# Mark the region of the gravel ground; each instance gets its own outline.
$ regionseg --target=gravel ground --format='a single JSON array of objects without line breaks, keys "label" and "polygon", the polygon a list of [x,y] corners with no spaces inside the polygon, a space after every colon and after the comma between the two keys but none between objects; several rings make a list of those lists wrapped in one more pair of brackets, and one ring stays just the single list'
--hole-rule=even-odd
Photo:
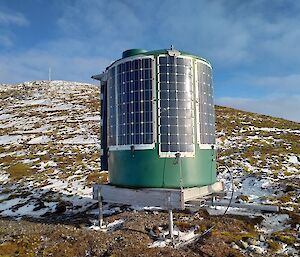
[{"label": "gravel ground", "polygon": [[53,217],[46,220],[22,220],[0,219],[0,256],[52,256],[56,257],[73,256],[217,256],[245,256],[238,250],[232,249],[227,239],[222,235],[222,231],[234,231],[238,233],[246,231],[253,231],[253,227],[256,221],[249,219],[248,221],[229,217],[224,218],[210,217],[204,212],[199,212],[193,215],[186,213],[175,213],[174,217],[175,223],[182,230],[194,225],[198,225],[200,234],[214,224],[215,228],[211,233],[203,237],[197,242],[184,248],[176,249],[171,247],[159,248],[148,248],[153,242],[148,232],[158,226],[167,227],[167,213],[163,212],[142,212],[126,211],[106,218],[106,222],[111,222],[118,219],[124,219],[126,221],[122,228],[111,233],[106,233],[99,231],[94,231],[87,228],[91,225],[86,217],[78,217],[73,220],[62,217]]}]

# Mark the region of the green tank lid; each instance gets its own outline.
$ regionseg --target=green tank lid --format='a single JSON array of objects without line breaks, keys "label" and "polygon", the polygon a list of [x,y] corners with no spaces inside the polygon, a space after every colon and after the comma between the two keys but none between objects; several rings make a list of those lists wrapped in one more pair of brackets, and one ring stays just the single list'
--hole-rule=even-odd
[{"label": "green tank lid", "polygon": [[141,49],[129,49],[125,51],[122,54],[122,58],[124,58],[136,55],[142,54],[147,52],[147,50]]}]

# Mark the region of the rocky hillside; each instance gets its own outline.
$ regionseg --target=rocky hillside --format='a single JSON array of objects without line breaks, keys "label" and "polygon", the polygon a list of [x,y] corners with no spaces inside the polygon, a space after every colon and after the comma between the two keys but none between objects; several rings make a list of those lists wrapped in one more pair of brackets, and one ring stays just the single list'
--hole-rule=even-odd
[{"label": "rocky hillside", "polygon": [[[219,149],[219,165],[228,165],[233,171],[236,190],[243,194],[243,200],[248,202],[258,201],[262,203],[274,204],[299,213],[300,195],[299,197],[300,181],[300,124],[293,122],[277,118],[237,110],[223,107],[217,107],[217,138]],[[224,174],[219,174],[220,179]]]},{"label": "rocky hillside", "polygon": [[[94,85],[61,81],[36,81],[15,85],[0,85],[0,217],[0,256],[75,256],[126,256],[141,253],[145,256],[164,255],[182,256],[187,254],[187,250],[167,248],[149,248],[154,243],[147,233],[155,226],[165,226],[167,222],[167,214],[161,211],[147,211],[131,207],[105,206],[107,215],[115,214],[109,217],[109,222],[118,219],[128,220],[122,231],[116,231],[109,235],[96,231],[90,231],[96,211],[96,204],[91,198],[91,184],[107,180],[107,173],[100,170],[99,161],[100,148],[99,143],[99,88]],[[234,208],[230,209],[227,217],[219,216],[224,210],[208,208],[195,214],[179,213],[174,216],[180,231],[195,226],[199,234],[215,223],[214,231],[200,243],[189,248],[188,256],[259,256],[263,254],[271,256],[298,256],[299,251],[300,159],[300,124],[267,116],[217,106],[217,140],[219,152],[218,162],[220,166],[219,179],[224,181],[229,193],[231,189],[230,174],[221,167],[226,165],[232,170],[234,181],[234,201],[240,202],[278,205],[283,208],[280,214],[244,213]]]}]

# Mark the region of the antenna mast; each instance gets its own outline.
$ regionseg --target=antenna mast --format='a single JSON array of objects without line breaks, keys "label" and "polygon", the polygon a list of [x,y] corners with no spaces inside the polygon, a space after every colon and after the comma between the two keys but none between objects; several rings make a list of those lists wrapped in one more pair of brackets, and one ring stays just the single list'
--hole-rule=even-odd
[{"label": "antenna mast", "polygon": [[48,80],[51,81],[51,67],[49,67],[48,76]]}]

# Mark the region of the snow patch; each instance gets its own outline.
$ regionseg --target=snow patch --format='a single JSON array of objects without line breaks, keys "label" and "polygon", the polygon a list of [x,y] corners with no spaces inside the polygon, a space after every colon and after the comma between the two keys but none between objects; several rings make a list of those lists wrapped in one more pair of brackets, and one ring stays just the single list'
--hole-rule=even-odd
[{"label": "snow patch", "polygon": [[242,183],[242,188],[240,192],[243,194],[248,196],[253,199],[256,199],[262,196],[266,196],[270,195],[270,189],[269,191],[270,185],[270,181],[266,179],[259,179],[255,177],[247,177]]},{"label": "snow patch", "polygon": [[[176,226],[174,226],[173,235],[174,233],[175,244],[178,245],[183,244],[189,242],[194,238],[198,236],[199,235],[195,233],[196,229],[194,228],[184,232],[180,231]],[[169,237],[168,239],[169,231],[162,231],[162,232],[154,242],[148,246],[149,248],[160,247],[165,247],[171,244],[173,242],[172,241]]]},{"label": "snow patch", "polygon": [[78,136],[77,136],[73,138],[69,138],[62,141],[60,142],[63,144],[97,144],[97,138],[95,135],[94,137],[90,136],[84,136],[80,135]]},{"label": "snow patch", "polygon": [[0,145],[6,145],[11,144],[20,143],[22,142],[22,138],[24,138],[20,135],[12,135],[14,136],[7,135],[3,135],[5,136],[0,136]]},{"label": "snow patch", "polygon": [[29,141],[28,144],[45,144],[49,142],[50,140],[51,139],[47,136],[40,136],[35,138],[34,138]]},{"label": "snow patch", "polygon": [[83,121],[100,121],[100,115],[96,116],[93,116],[84,118]]},{"label": "snow patch", "polygon": [[0,114],[0,118],[1,122],[3,120],[9,119],[15,116],[11,115],[12,114],[2,114],[1,116]]},{"label": "snow patch", "polygon": [[52,104],[50,100],[48,99],[37,99],[33,100],[25,100],[20,102],[24,105],[22,106],[27,106],[42,105],[50,105]]},{"label": "snow patch", "polygon": [[41,133],[45,133],[50,132],[49,128],[51,127],[49,125],[45,125],[43,126],[42,127],[31,130],[25,130],[23,131],[19,130],[14,132],[14,134],[30,134]]},{"label": "snow patch", "polygon": [[0,182],[2,182],[2,183],[7,181],[9,179],[9,175],[5,173],[1,173],[3,174],[0,174]]},{"label": "snow patch", "polygon": [[118,229],[124,224],[125,220],[123,219],[118,219],[120,220],[116,220],[111,223],[108,224],[103,227],[98,227],[100,226],[93,224],[95,225],[90,226],[89,229],[98,231],[99,230],[103,231],[104,232],[112,232]]},{"label": "snow patch", "polygon": [[289,227],[290,226],[286,223],[289,219],[289,215],[287,214],[266,214],[265,216],[264,214],[264,219],[261,224],[261,230],[262,230],[267,233],[270,233],[283,230]]},{"label": "snow patch", "polygon": [[289,161],[291,163],[296,164],[300,164],[299,158],[296,156],[289,156],[288,162]]}]

